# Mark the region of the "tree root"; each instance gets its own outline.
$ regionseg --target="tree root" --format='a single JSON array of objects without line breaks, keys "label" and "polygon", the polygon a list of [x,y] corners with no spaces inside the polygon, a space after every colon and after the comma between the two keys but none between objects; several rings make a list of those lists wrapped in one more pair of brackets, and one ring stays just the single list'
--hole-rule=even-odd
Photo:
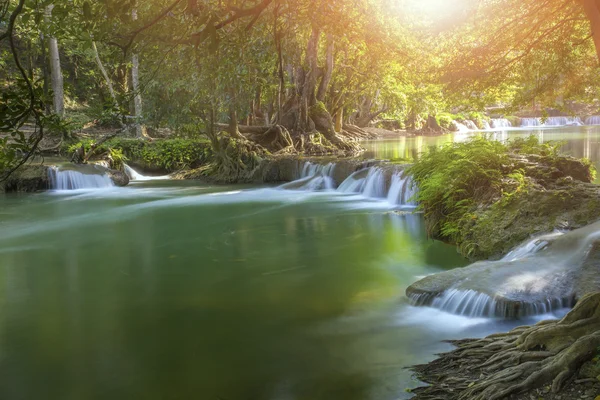
[{"label": "tree root", "polygon": [[[459,348],[426,365],[418,366],[414,368],[420,378],[433,385],[429,387],[416,389],[417,399],[430,400],[440,398],[462,400],[497,400],[506,399],[511,395],[529,391],[550,384],[553,392],[559,392],[568,380],[575,375],[582,365],[597,355],[600,344],[600,292],[583,297],[571,312],[559,321],[545,321],[531,327],[521,327],[507,333],[493,335],[484,339],[451,342]],[[440,397],[441,390],[445,391],[446,397]]]}]

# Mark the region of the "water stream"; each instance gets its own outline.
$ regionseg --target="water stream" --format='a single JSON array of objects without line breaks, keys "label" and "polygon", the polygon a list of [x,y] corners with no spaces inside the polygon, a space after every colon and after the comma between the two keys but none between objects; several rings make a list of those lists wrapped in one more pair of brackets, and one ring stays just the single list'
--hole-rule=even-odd
[{"label": "water stream", "polygon": [[[293,187],[216,186],[166,180],[138,181],[126,188],[108,187],[0,197],[0,369],[0,398],[13,399],[233,399],[390,400],[411,398],[405,389],[419,385],[404,367],[434,359],[434,354],[450,348],[442,340],[481,336],[553,316],[545,315],[518,321],[458,316],[432,308],[410,306],[404,295],[406,287],[424,276],[467,264],[452,247],[427,239],[421,215],[412,213],[414,188],[401,167],[391,172],[375,166],[361,169],[343,182],[333,182],[334,165],[307,164]],[[411,154],[426,142],[417,138],[410,144],[406,141],[383,141],[370,145],[374,158],[389,158],[387,154]],[[587,139],[575,136],[574,150]],[[533,242],[523,252],[544,247]]]}]

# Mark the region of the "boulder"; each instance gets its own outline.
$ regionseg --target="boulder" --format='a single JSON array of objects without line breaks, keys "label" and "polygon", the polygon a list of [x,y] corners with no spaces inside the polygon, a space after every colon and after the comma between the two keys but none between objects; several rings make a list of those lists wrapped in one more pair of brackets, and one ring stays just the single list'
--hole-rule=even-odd
[{"label": "boulder", "polygon": [[545,313],[566,307],[572,307],[577,300],[590,293],[600,291],[600,221],[562,235],[548,235],[529,241],[515,251],[498,261],[480,261],[469,266],[432,275],[416,282],[407,289],[406,294],[415,305],[434,306],[450,312],[472,316],[515,318]]}]

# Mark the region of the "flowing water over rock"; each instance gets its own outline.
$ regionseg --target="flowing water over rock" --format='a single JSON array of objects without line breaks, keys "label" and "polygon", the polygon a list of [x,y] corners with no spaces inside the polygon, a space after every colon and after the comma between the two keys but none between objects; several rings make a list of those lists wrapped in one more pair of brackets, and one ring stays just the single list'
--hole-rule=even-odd
[{"label": "flowing water over rock", "polygon": [[414,305],[428,305],[453,313],[475,317],[493,317],[516,318],[547,313],[574,306],[576,300],[587,293],[600,290],[600,278],[597,272],[600,243],[600,221],[588,226],[565,234],[557,233],[547,234],[526,242],[505,256],[502,260],[477,262],[468,267],[442,273],[435,276],[427,277],[408,288],[407,293]]},{"label": "flowing water over rock", "polygon": [[512,126],[511,122],[507,119],[503,118],[498,118],[500,119],[491,119],[491,128],[495,129],[500,128],[511,128]]},{"label": "flowing water over rock", "polygon": [[124,166],[125,172],[129,178],[133,181],[140,181],[161,180],[165,180],[170,179],[170,176],[166,175],[162,176],[146,176],[138,172],[133,168],[126,164]]},{"label": "flowing water over rock", "polygon": [[109,188],[115,186],[112,180],[103,167],[90,165],[80,166],[59,167],[53,166],[48,169],[50,188],[54,190],[71,190],[86,189]]},{"label": "flowing water over rock", "polygon": [[[312,162],[306,162],[302,168],[300,178],[297,180],[280,186],[281,189],[310,191],[331,191],[335,190],[340,193],[353,194],[359,194],[367,198],[385,200],[391,205],[414,207],[418,204],[412,199],[416,194],[417,188],[412,179],[406,172],[406,166],[400,166],[384,164],[363,168],[357,166],[358,170],[347,177],[338,185],[334,177],[337,165],[336,163],[319,164]],[[337,180],[343,177],[338,174]]]},{"label": "flowing water over rock", "polygon": [[586,118],[585,123],[587,125],[600,125],[600,116],[591,116]]}]

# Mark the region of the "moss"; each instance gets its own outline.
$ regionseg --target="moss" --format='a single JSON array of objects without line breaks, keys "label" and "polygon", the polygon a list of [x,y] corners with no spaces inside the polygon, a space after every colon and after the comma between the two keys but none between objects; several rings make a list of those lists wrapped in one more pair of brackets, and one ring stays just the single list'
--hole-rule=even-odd
[{"label": "moss", "polygon": [[[540,144],[530,139],[514,142],[507,145],[482,138],[477,138],[466,143],[452,144],[440,149],[433,149],[410,169],[420,188],[418,199],[425,214],[429,235],[458,245],[460,252],[467,257],[479,259],[504,253],[533,234],[550,231],[556,228],[573,228],[582,226],[600,218],[600,199],[598,187],[589,184],[592,173],[592,166],[584,161],[557,155],[558,144]],[[523,154],[523,150],[530,152],[538,154]]]}]

